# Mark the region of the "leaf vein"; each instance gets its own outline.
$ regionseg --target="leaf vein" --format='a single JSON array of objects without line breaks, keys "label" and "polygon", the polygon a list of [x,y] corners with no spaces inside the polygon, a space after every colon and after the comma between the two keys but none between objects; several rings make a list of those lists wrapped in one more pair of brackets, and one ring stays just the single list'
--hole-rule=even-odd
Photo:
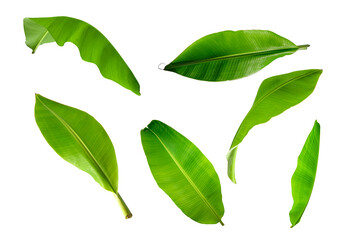
[{"label": "leaf vein", "polygon": [[[257,101],[255,102],[251,108],[243,121],[244,123],[246,120],[247,116],[251,115],[250,114],[256,107],[257,106],[269,96],[283,87],[292,82],[301,78],[303,78],[314,74],[318,71],[316,70],[312,71],[314,72],[307,73],[300,76],[295,77],[290,79],[282,84],[273,89],[267,93]],[[239,128],[235,135],[236,136],[240,133],[243,128],[243,123],[242,123]],[[236,147],[237,147],[238,143],[235,147],[234,145],[235,139],[234,137],[234,141],[231,146],[230,151]],[[240,141],[239,145],[241,143]]]},{"label": "leaf vein", "polygon": [[181,62],[171,64],[171,63],[166,66],[164,70],[169,70],[174,68],[187,66],[189,65],[193,65],[205,63],[215,61],[220,61],[231,58],[238,58],[250,56],[255,56],[269,54],[273,54],[294,50],[299,50],[297,49],[308,47],[308,45],[301,45],[299,46],[292,47],[286,48],[280,48],[265,50],[256,51],[252,52],[242,53],[228,55],[217,57],[206,59],[195,60],[191,61]]},{"label": "leaf vein", "polygon": [[37,97],[37,98],[42,105],[53,115],[56,117],[56,118],[70,133],[79,144],[84,151],[90,158],[95,164],[98,169],[99,169],[101,174],[103,175],[114,193],[116,194],[117,192],[113,186],[107,175],[98,162],[95,157],[87,146],[73,128],[63,119],[45,104],[41,99]]},{"label": "leaf vein", "polygon": [[206,206],[210,209],[214,216],[218,219],[222,226],[223,225],[224,225],[222,221],[221,222],[221,217],[218,215],[216,211],[211,204],[212,203],[209,203],[205,197],[197,187],[196,185],[187,174],[180,164],[172,154],[160,138],[154,131],[149,128],[148,128],[155,136],[159,141],[161,144],[165,149],[181,172],[196,192],[204,202]]}]

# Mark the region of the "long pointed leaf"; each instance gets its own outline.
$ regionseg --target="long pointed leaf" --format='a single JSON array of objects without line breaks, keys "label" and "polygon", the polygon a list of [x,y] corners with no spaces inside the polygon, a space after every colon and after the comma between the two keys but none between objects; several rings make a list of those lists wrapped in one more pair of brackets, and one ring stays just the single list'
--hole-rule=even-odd
[{"label": "long pointed leaf", "polygon": [[67,42],[71,42],[77,46],[84,61],[90,62],[96,64],[104,78],[106,78],[116,82],[125,88],[130,90],[140,96],[140,86],[132,72],[125,62],[110,42],[97,29],[85,22],[74,18],[66,17],[50,17],[46,18],[24,18],[24,30],[26,38],[26,45],[33,50],[33,54],[40,45],[45,43],[56,42],[59,46],[63,46]]},{"label": "long pointed leaf", "polygon": [[86,113],[77,109],[58,103],[36,94],[35,115],[36,122],[41,132],[48,143],[62,158],[75,166],[91,175],[103,188],[114,193],[117,197],[126,218],[131,217],[131,213],[118,193],[118,168],[114,148],[109,137],[101,125],[93,117]]},{"label": "long pointed leaf", "polygon": [[310,133],[307,138],[303,148],[298,158],[298,162],[297,167],[291,179],[292,192],[292,196],[294,201],[292,208],[289,214],[292,227],[299,223],[302,216],[308,204],[313,188],[315,180],[316,175],[319,152],[320,138],[320,125],[316,120]]},{"label": "long pointed leaf", "polygon": [[208,35],[198,40],[192,44],[186,49],[174,60],[169,64],[165,66],[164,70],[172,71],[181,75],[199,80],[212,81],[223,81],[236,79],[248,76],[262,69],[276,59],[283,56],[292,54],[300,49],[305,49],[310,45],[304,45],[298,46],[286,39],[270,31],[262,30],[241,30],[239,31],[225,31]]},{"label": "long pointed leaf", "polygon": [[251,128],[259,124],[269,121],[271,118],[280,114],[291,107],[296,105],[308,97],[313,91],[322,72],[322,70],[313,69],[298,71],[272,77],[264,80],[259,88],[258,92],[252,107],[242,122],[235,136],[227,155],[228,165],[228,177],[236,184],[235,175],[235,162],[238,145],[241,143]]},{"label": "long pointed leaf", "polygon": [[197,147],[182,135],[167,125],[159,121],[152,121],[146,128],[141,131],[141,137],[142,143],[148,162],[151,171],[158,185],[188,217],[200,223],[213,224],[220,222],[223,226],[221,219],[224,214],[224,207],[222,202],[222,198],[220,182],[217,174],[213,166]]}]

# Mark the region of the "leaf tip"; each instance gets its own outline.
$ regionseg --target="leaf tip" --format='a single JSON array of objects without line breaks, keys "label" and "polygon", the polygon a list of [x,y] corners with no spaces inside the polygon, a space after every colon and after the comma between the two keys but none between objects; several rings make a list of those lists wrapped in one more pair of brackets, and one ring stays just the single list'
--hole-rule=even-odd
[{"label": "leaf tip", "polygon": [[149,126],[160,124],[161,124],[161,121],[155,119],[153,120],[148,124],[147,128],[149,128]]},{"label": "leaf tip", "polygon": [[318,130],[319,132],[321,127],[320,124],[317,120],[316,121],[315,119],[314,128],[315,126]]},{"label": "leaf tip", "polygon": [[299,223],[300,219],[296,220],[298,221],[291,221],[291,225],[290,228],[293,228]]},{"label": "leaf tip", "polygon": [[46,99],[46,98],[41,95],[37,93],[35,93],[35,99],[40,101]]}]

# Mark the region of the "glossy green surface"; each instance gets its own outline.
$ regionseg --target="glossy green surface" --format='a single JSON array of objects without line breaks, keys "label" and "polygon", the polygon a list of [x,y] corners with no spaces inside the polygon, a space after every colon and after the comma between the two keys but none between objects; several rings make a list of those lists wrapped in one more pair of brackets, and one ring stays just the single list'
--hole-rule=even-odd
[{"label": "glossy green surface", "polygon": [[41,132],[48,143],[63,159],[89,174],[105,189],[112,192],[117,196],[126,218],[132,217],[128,209],[118,193],[118,170],[114,147],[109,137],[101,125],[90,115],[80,110],[58,103],[36,94],[35,115],[36,122]]},{"label": "glossy green surface", "polygon": [[241,30],[239,31],[226,31],[208,35],[198,40],[192,44],[186,49],[174,60],[169,64],[165,66],[164,70],[172,71],[184,76],[200,80],[211,81],[223,81],[236,79],[248,76],[262,69],[276,59],[293,53],[300,49],[306,49],[309,45],[296,46],[294,43],[270,31],[262,30]]},{"label": "glossy green surface", "polygon": [[40,45],[45,43],[56,42],[59,46],[63,46],[67,42],[71,42],[77,46],[84,61],[90,62],[96,64],[100,71],[103,77],[114,81],[138,95],[140,95],[140,86],[132,72],[119,54],[110,42],[95,28],[87,23],[80,20],[68,17],[51,17],[47,18],[24,18],[24,30],[26,38],[26,45],[33,50],[33,54]]},{"label": "glossy green surface", "polygon": [[235,175],[235,163],[237,150],[238,146],[243,140],[252,127],[270,120],[271,118],[280,114],[291,107],[296,105],[308,97],[313,91],[322,72],[322,70],[314,69],[298,71],[271,77],[263,81],[258,90],[258,92],[252,107],[242,122],[234,138],[227,156],[228,164],[228,177],[236,184]]},{"label": "glossy green surface", "polygon": [[291,179],[292,195],[294,202],[291,210],[289,214],[292,227],[299,223],[302,216],[306,208],[310,198],[313,188],[315,180],[317,168],[319,152],[320,142],[320,125],[316,120],[315,122],[313,128],[307,138],[303,148],[298,158],[298,162],[297,167]]},{"label": "glossy green surface", "polygon": [[146,128],[141,131],[141,139],[151,172],[158,185],[188,217],[200,223],[209,224],[222,223],[221,219],[224,214],[224,207],[222,202],[222,198],[220,182],[217,174],[213,166],[197,147],[182,135],[162,122],[153,120]]}]

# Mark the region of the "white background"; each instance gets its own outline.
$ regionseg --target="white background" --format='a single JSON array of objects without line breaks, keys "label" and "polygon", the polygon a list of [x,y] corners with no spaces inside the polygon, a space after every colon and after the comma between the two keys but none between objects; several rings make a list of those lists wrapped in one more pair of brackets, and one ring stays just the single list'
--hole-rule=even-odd
[{"label": "white background", "polygon": [[[360,190],[359,127],[359,24],[360,17],[356,1],[287,1],[274,0],[270,1],[200,1],[194,0],[168,1],[76,1],[1,1],[0,6],[1,45],[0,62],[1,115],[0,134],[1,149],[0,170],[0,239],[47,239],[260,239],[359,239]],[[213,164],[220,177],[225,208],[224,226],[199,224],[186,217],[156,184],[150,172],[140,141],[140,131],[153,119],[161,120],[174,128],[196,144]],[[276,60],[266,68],[252,76],[239,80],[217,83],[197,81],[157,69],[159,63],[169,63],[191,43],[208,34],[225,30],[238,30],[242,29],[264,29],[273,31],[297,44],[310,44],[311,48]],[[45,141],[34,120],[35,93],[85,111],[95,117],[107,131],[115,147],[119,166],[119,191],[133,213],[133,218],[125,220],[112,194],[102,189],[91,177],[60,158]],[[137,96],[114,82],[103,78],[95,65],[82,61],[76,47],[68,43],[62,48],[53,43],[40,46],[34,56],[25,44],[22,22],[24,17],[46,17],[69,16],[81,19],[93,25],[107,37],[131,68],[140,83],[142,96]],[[271,76],[311,68],[320,68],[324,71],[313,94],[303,102],[269,121],[252,129],[239,148],[236,169],[237,185],[233,184],[227,177],[225,156],[237,129],[250,107],[262,80]],[[316,118],[321,125],[321,144],[317,176],[312,196],[300,223],[291,230],[288,214],[292,205],[290,180],[296,166],[297,158]]]}]

